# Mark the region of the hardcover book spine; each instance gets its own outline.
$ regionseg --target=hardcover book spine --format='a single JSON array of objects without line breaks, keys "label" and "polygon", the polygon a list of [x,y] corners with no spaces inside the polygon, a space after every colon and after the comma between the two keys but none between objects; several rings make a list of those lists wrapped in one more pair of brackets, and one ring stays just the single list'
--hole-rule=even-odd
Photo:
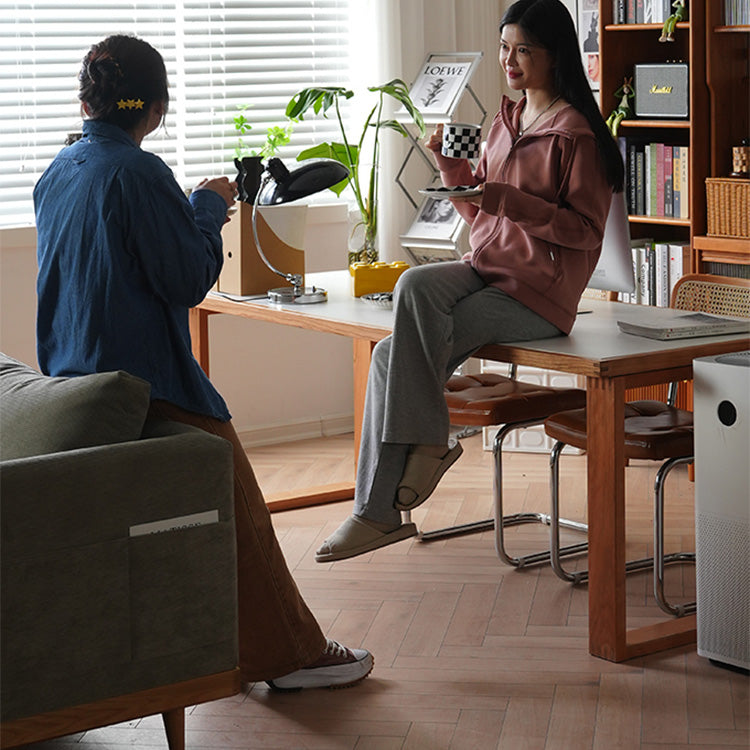
[{"label": "hardcover book spine", "polygon": [[655,261],[655,273],[656,287],[655,304],[660,307],[668,307],[670,291],[669,282],[669,264],[670,256],[668,244],[662,243],[658,243],[654,245]]},{"label": "hardcover book spine", "polygon": [[634,285],[634,291],[631,293],[629,301],[634,304],[638,304],[641,297],[640,288],[640,275],[639,271],[640,265],[640,255],[638,246],[633,245],[631,250],[633,267]]},{"label": "hardcover book spine", "polygon": [[676,243],[669,243],[669,294],[670,300],[676,282],[685,274],[690,272],[690,259],[691,249],[690,244]]},{"label": "hardcover book spine", "polygon": [[689,147],[680,147],[681,157],[680,155],[681,167],[681,211],[680,218],[686,219],[690,218],[690,194],[689,171]]},{"label": "hardcover book spine", "polygon": [[662,217],[666,214],[664,212],[665,198],[665,170],[664,143],[656,143],[656,195],[655,212],[651,215]]},{"label": "hardcover book spine", "polygon": [[648,284],[648,293],[647,297],[649,305],[655,306],[657,302],[656,259],[655,255],[654,242],[649,242],[646,248],[647,258]]},{"label": "hardcover book spine", "polygon": [[682,190],[681,177],[681,148],[676,146],[673,149],[673,216],[676,218],[681,218],[681,194]]},{"label": "hardcover book spine", "polygon": [[656,143],[651,143],[647,145],[646,154],[647,199],[646,214],[652,217],[657,216],[657,190],[657,164]]},{"label": "hardcover book spine", "polygon": [[637,149],[636,155],[637,195],[637,215],[646,215],[646,180],[645,151],[643,145]]},{"label": "hardcover book spine", "polygon": [[665,143],[664,148],[664,216],[669,217],[673,216],[673,147]]},{"label": "hardcover book spine", "polygon": [[626,163],[628,179],[628,207],[629,213],[634,214],[638,213],[637,192],[637,148],[635,142],[628,141],[628,159]]},{"label": "hardcover book spine", "polygon": [[634,24],[636,21],[636,0],[626,0],[626,23],[630,24]]},{"label": "hardcover book spine", "polygon": [[613,22],[616,24],[624,24],[626,21],[626,0],[613,0]]}]

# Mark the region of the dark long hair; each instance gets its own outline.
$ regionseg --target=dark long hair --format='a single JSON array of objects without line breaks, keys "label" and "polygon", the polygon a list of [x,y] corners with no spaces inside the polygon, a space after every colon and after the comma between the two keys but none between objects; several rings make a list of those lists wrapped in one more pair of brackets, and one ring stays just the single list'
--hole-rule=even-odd
[{"label": "dark long hair", "polygon": [[123,35],[113,35],[92,46],[83,61],[79,76],[79,99],[86,104],[91,118],[111,123],[129,131],[148,115],[149,108],[153,102],[163,102],[165,113],[169,100],[167,74],[163,59],[159,52],[146,42],[133,36]]},{"label": "dark long hair", "polygon": [[608,182],[617,193],[623,190],[624,168],[620,151],[603,118],[584,72],[575,26],[568,10],[559,0],[518,0],[507,9],[500,23],[500,33],[507,24],[519,25],[529,39],[541,45],[551,54],[554,66],[554,84],[557,93],[585,116],[594,134],[604,163]]}]

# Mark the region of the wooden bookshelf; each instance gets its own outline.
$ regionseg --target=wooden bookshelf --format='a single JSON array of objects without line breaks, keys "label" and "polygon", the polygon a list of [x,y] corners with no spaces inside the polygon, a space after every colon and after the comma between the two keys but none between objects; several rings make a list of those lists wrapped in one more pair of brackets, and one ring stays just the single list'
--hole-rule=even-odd
[{"label": "wooden bookshelf", "polygon": [[[695,235],[705,234],[706,224],[705,178],[708,174],[710,125],[708,116],[709,92],[705,82],[706,52],[706,36],[704,32],[705,0],[692,0],[690,4],[690,20],[677,24],[673,43],[659,43],[662,24],[613,24],[612,0],[600,0],[600,59],[601,83],[600,96],[602,112],[606,118],[617,104],[614,94],[625,78],[633,76],[634,65],[644,63],[687,62],[689,67],[689,118],[657,118],[624,120],[620,127],[620,135],[689,147],[689,219],[636,215],[630,217],[632,238],[653,238],[656,242],[669,240],[690,243]],[[694,257],[689,270],[695,270]]]}]

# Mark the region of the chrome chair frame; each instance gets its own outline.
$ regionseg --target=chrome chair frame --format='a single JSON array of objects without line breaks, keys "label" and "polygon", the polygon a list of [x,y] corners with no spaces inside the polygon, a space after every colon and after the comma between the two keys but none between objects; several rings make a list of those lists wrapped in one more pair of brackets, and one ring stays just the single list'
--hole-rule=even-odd
[{"label": "chrome chair frame", "polygon": [[[512,431],[538,425],[544,422],[542,418],[507,423],[500,426],[493,441],[493,518],[443,528],[427,532],[420,531],[418,537],[419,541],[425,542],[494,529],[495,533],[495,547],[498,557],[508,565],[519,568],[529,565],[548,562],[552,558],[550,549],[515,557],[506,550],[504,528],[529,523],[550,524],[551,514],[539,512],[525,512],[503,515],[502,458],[502,446],[505,439]],[[586,542],[559,548],[557,552],[559,557],[581,554],[587,550],[588,544]],[[584,523],[563,518],[558,518],[558,525],[586,533],[589,527]],[[516,365],[510,365],[509,378],[515,380],[517,370]],[[409,522],[411,517],[409,512],[401,514],[405,522]]]}]

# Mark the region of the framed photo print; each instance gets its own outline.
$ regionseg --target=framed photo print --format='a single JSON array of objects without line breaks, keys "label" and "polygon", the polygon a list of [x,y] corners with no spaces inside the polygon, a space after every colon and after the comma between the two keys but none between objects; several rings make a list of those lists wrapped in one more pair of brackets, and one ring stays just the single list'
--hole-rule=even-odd
[{"label": "framed photo print", "polygon": [[[409,93],[412,100],[421,113],[427,123],[433,123],[450,120],[461,96],[482,56],[482,52],[471,52],[467,53],[430,53],[422,65]],[[402,108],[396,114],[397,119],[407,114]]]},{"label": "framed photo print", "polygon": [[598,0],[576,0],[577,11],[576,17],[584,69],[593,91],[599,91],[600,85],[599,62],[599,13]]},{"label": "framed photo print", "polygon": [[401,243],[416,264],[460,259],[461,253],[457,246],[465,223],[449,199],[430,196],[426,196],[418,208],[415,218],[406,233],[400,237]]},{"label": "framed photo print", "polygon": [[411,225],[406,233],[402,238],[448,242],[453,243],[457,241],[463,222],[462,218],[456,210],[450,199],[427,196],[418,208],[417,213]]},{"label": "framed photo print", "polygon": [[404,248],[409,256],[411,261],[415,265],[422,265],[430,263],[434,263],[461,260],[461,254],[456,247],[451,245],[439,246],[404,245]]}]

